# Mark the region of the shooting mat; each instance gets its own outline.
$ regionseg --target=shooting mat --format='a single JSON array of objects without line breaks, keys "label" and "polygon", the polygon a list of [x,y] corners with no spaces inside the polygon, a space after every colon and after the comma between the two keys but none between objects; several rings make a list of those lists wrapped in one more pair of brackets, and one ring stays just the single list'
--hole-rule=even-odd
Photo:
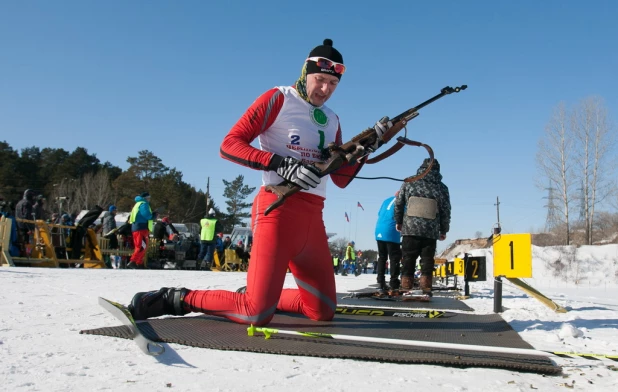
[{"label": "shooting mat", "polygon": [[[276,334],[267,340],[260,334],[251,338],[247,334],[247,326],[236,324],[225,319],[204,315],[159,319],[153,319],[138,323],[143,334],[154,341],[214,349],[254,352],[273,354],[336,358],[409,364],[413,363],[455,366],[460,367],[486,367],[507,369],[545,374],[558,374],[562,370],[548,358],[536,356],[488,353],[480,351],[468,351],[452,349],[439,349],[305,337]],[[316,322],[295,314],[276,314],[268,327],[301,331],[438,342],[521,348],[532,348],[498,315],[477,315],[448,313],[437,319],[409,319],[336,315],[332,322]],[[127,326],[114,326],[80,331],[81,334],[101,335],[129,339],[130,332]]]}]

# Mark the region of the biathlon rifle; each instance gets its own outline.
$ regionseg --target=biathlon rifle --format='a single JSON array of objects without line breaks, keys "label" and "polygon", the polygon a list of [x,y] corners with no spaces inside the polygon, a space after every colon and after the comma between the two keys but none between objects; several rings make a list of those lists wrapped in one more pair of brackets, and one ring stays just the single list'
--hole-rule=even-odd
[{"label": "biathlon rifle", "polygon": [[[320,172],[319,176],[323,177],[335,171],[345,165],[361,159],[375,150],[371,147],[375,145],[378,137],[375,129],[371,127],[358,134],[348,142],[338,146],[331,142],[322,152],[324,161],[313,163]],[[382,135],[381,144],[387,143],[399,132],[406,127],[409,121],[418,116],[420,109],[449,94],[456,93],[466,89],[468,85],[463,85],[459,87],[444,87],[439,94],[400,114],[389,120],[393,125]],[[431,162],[424,172],[419,175],[406,178],[405,182],[415,181],[423,177],[430,171],[433,164],[433,151],[428,145],[401,137],[397,138],[398,143],[375,158],[369,159],[365,162],[371,164],[376,163],[393,154],[406,145],[417,146],[426,148],[431,158]],[[265,210],[265,216],[282,204],[286,198],[303,189],[294,183],[285,180],[277,185],[265,186],[267,190],[277,195],[278,199]]]}]

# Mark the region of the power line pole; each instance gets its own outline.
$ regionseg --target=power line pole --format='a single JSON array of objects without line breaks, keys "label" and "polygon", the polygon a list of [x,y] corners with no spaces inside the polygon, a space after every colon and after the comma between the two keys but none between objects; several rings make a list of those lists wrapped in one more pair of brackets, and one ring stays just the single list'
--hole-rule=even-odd
[{"label": "power line pole", "polygon": [[494,205],[496,206],[497,214],[497,223],[493,230],[493,234],[500,234],[501,230],[500,219],[499,213],[499,209],[500,201],[499,203],[499,198],[497,195],[496,199],[496,203]]},{"label": "power line pole", "polygon": [[207,177],[207,181],[206,196],[206,214],[208,214],[210,201],[209,190],[209,177]]},{"label": "power line pole", "polygon": [[555,187],[554,189],[550,180],[549,187],[545,189],[548,190],[548,203],[543,207],[547,207],[547,214],[546,218],[545,231],[549,232],[556,227],[558,222],[558,218],[556,212],[556,198],[554,193]]}]

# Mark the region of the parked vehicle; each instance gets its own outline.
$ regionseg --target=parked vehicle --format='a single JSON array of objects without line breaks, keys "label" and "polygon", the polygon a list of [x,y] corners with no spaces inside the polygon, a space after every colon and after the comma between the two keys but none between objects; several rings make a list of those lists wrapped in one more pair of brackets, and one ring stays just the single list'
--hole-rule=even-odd
[{"label": "parked vehicle", "polygon": [[247,227],[238,227],[238,226],[233,229],[231,236],[231,243],[235,246],[241,239],[246,248],[252,244],[253,236],[251,229]]}]

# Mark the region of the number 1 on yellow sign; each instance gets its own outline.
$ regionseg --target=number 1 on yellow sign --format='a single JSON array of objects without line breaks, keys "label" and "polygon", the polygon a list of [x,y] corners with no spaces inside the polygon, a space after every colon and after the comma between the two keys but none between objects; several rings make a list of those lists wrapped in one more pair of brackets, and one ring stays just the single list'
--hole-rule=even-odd
[{"label": "number 1 on yellow sign", "polygon": [[527,233],[525,234],[507,234],[495,236],[493,240],[494,264],[494,277],[501,276],[509,278],[532,278],[532,254],[531,235]]}]

